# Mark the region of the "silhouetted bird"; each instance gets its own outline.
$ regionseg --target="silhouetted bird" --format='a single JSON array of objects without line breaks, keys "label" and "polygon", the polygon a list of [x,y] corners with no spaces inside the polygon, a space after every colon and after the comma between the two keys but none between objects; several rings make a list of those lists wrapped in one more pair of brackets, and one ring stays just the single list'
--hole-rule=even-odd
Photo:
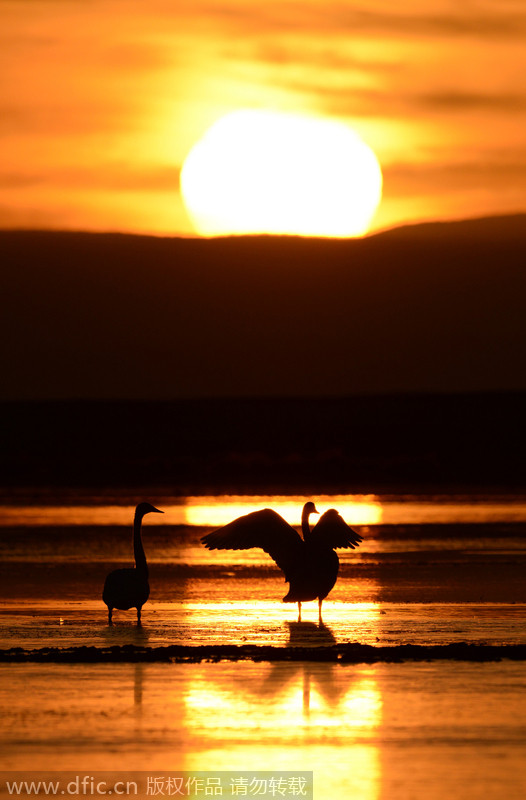
[{"label": "silhouetted bird", "polygon": [[317,512],[314,503],[308,501],[303,508],[301,523],[303,537],[278,514],[270,509],[260,510],[238,518],[225,526],[204,536],[201,541],[209,549],[245,549],[259,547],[269,554],[284,573],[285,579],[290,585],[287,595],[283,598],[283,602],[297,602],[301,621],[301,602],[318,599],[320,622],[322,602],[332,589],[336,581],[340,562],[334,548],[355,548],[363,539],[351,529],[335,509],[331,509],[324,513],[311,531],[309,524],[309,516]]},{"label": "silhouetted bird", "polygon": [[138,504],[135,511],[133,535],[133,546],[135,562],[135,568],[125,568],[117,569],[108,574],[105,581],[102,597],[108,608],[108,621],[111,625],[113,609],[127,610],[131,608],[137,608],[137,625],[141,620],[141,609],[148,599],[150,590],[148,580],[148,568],[141,538],[141,526],[143,517],[149,513],[165,513],[145,502]]}]

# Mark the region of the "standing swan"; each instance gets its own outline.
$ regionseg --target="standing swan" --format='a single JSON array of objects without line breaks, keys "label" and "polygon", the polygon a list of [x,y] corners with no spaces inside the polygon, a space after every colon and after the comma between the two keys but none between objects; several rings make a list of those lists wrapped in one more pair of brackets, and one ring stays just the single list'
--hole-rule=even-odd
[{"label": "standing swan", "polygon": [[313,502],[307,502],[303,509],[301,523],[303,537],[278,514],[270,509],[260,510],[238,518],[220,529],[204,536],[201,541],[209,549],[247,549],[258,546],[269,554],[284,573],[286,582],[291,585],[282,602],[297,602],[301,621],[301,602],[318,599],[320,623],[322,602],[332,589],[336,581],[340,562],[334,548],[355,548],[363,539],[351,529],[335,509],[331,509],[324,513],[311,531],[309,524],[309,516],[317,511]]},{"label": "standing swan", "polygon": [[114,570],[107,575],[104,586],[102,598],[108,608],[108,622],[111,626],[113,609],[127,610],[133,607],[137,609],[137,625],[141,624],[141,609],[149,597],[148,568],[141,538],[141,525],[143,517],[149,513],[165,513],[145,502],[138,504],[135,511],[133,535],[133,544],[135,563],[135,568],[123,568]]}]

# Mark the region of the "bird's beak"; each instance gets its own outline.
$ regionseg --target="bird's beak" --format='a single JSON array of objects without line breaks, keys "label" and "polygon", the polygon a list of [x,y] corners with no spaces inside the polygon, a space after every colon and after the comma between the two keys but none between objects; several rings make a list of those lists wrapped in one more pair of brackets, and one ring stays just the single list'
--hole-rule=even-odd
[{"label": "bird's beak", "polygon": [[164,512],[156,508],[152,507],[152,511],[154,512],[163,514]]},{"label": "bird's beak", "polygon": [[314,508],[312,513],[319,514],[319,513],[315,507]]}]

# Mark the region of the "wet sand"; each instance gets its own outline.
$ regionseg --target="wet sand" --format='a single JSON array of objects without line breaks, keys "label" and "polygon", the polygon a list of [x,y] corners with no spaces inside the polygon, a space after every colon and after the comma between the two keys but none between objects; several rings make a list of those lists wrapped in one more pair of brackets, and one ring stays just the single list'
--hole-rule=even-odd
[{"label": "wet sand", "polygon": [[350,603],[327,601],[324,605],[323,624],[318,623],[317,603],[303,603],[302,623],[297,622],[298,613],[296,605],[268,601],[209,603],[148,603],[143,610],[143,624],[137,627],[135,611],[115,612],[113,626],[107,624],[107,611],[102,601],[66,602],[52,600],[43,602],[27,601],[0,605],[0,649],[20,648],[25,651],[47,648],[112,647],[157,648],[178,646],[212,648],[220,646],[239,647],[243,646],[283,648],[319,648],[352,643],[377,647],[408,645],[444,645],[464,642],[497,646],[506,645],[526,645],[526,603]]}]

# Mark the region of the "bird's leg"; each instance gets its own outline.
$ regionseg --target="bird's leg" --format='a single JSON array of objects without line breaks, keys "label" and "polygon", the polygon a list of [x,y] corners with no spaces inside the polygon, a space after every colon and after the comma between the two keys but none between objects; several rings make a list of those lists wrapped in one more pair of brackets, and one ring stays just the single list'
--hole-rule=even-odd
[{"label": "bird's leg", "polygon": [[108,624],[111,625],[112,625],[112,612],[113,610],[110,606],[108,609]]},{"label": "bird's leg", "polygon": [[139,607],[137,607],[137,626],[141,626],[141,608]]},{"label": "bird's leg", "polygon": [[299,610],[298,622],[301,622],[301,603],[302,602],[298,601],[298,612]]},{"label": "bird's leg", "polygon": [[318,603],[319,605],[319,624],[322,624],[322,615],[321,611],[322,607],[322,599],[319,599]]}]

